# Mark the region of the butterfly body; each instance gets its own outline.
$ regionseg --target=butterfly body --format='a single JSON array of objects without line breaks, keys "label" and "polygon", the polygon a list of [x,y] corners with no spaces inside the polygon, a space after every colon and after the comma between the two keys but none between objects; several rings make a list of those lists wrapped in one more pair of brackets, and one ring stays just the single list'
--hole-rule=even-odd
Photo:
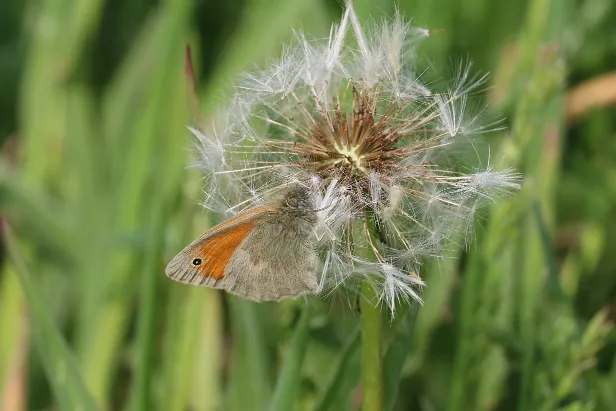
[{"label": "butterfly body", "polygon": [[318,292],[316,242],[313,230],[317,220],[313,202],[305,188],[295,187],[276,197],[267,203],[247,210],[209,230],[183,250],[170,262],[165,271],[170,278],[181,282],[218,288],[254,301],[278,301],[287,297],[297,297]]}]

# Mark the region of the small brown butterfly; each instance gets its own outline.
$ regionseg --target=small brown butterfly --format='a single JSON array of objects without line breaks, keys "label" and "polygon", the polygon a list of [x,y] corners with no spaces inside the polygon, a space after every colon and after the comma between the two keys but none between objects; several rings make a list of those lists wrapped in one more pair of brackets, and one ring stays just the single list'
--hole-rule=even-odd
[{"label": "small brown butterfly", "polygon": [[208,230],[173,258],[166,268],[166,275],[179,282],[221,289],[254,301],[278,301],[287,297],[295,297],[318,293],[316,241],[313,231],[317,218],[314,203],[307,189],[300,186],[294,186],[266,203],[246,210]]}]

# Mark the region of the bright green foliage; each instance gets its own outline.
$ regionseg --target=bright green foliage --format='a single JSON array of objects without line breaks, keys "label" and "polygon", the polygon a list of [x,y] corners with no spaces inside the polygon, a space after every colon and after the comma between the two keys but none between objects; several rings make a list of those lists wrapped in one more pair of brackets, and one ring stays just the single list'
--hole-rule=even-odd
[{"label": "bright green foliage", "polygon": [[[341,16],[341,3],[331,0],[172,1],[62,0],[36,2],[4,0],[0,6],[0,213],[4,221],[0,268],[0,409],[8,411],[51,409],[80,410],[244,411],[249,410],[356,410],[362,399],[362,336],[357,302],[342,292],[321,300],[258,304],[170,281],[163,274],[166,261],[219,218],[200,209],[200,175],[191,167],[189,125],[199,127],[220,104],[235,76],[274,55],[297,28],[325,38],[331,23]],[[491,87],[483,92],[494,111],[506,114],[508,129],[485,136],[494,168],[516,167],[524,176],[522,191],[489,207],[476,222],[473,244],[465,248],[463,238],[454,239],[447,259],[425,267],[424,307],[400,307],[395,320],[382,315],[383,410],[518,410],[616,410],[616,272],[616,119],[613,108],[596,108],[573,122],[566,117],[567,91],[577,84],[614,69],[616,5],[612,0],[536,0],[501,2],[490,0],[355,0],[357,14],[365,20],[391,16],[397,7],[417,25],[435,30],[421,45],[418,68],[430,66],[446,79],[451,77],[451,63],[468,56],[478,71],[492,71]],[[185,45],[191,43],[198,81],[199,112],[184,73]]]}]

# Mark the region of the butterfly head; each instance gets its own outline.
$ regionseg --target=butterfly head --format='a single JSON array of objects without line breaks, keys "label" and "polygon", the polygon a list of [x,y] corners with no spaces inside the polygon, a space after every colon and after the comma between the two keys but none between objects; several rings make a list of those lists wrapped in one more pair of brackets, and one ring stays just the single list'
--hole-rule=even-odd
[{"label": "butterfly head", "polygon": [[296,216],[307,216],[314,215],[315,211],[315,204],[314,199],[311,195],[308,188],[297,185],[289,189],[284,194],[283,208],[287,212]]}]

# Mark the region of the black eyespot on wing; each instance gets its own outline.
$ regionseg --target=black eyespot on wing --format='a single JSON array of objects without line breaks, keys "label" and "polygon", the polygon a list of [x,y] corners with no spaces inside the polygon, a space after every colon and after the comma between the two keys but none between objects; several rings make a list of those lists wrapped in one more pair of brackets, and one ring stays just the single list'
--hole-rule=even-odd
[{"label": "black eyespot on wing", "polygon": [[192,262],[193,265],[198,266],[202,263],[202,260],[199,258],[195,258]]}]

